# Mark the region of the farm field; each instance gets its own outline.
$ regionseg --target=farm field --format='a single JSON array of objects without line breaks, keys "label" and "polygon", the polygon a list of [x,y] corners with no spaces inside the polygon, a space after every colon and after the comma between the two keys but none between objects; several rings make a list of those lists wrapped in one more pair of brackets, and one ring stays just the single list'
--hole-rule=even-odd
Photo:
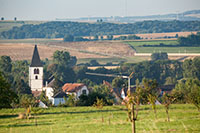
[{"label": "farm field", "polygon": [[179,43],[175,40],[153,40],[151,41],[130,41],[126,43],[128,44],[135,49],[137,53],[152,53],[159,52],[176,53],[200,53],[200,47],[144,47],[141,45],[159,45],[161,43],[169,45],[175,45]]},{"label": "farm field", "polygon": [[[39,114],[37,116],[37,127],[35,124],[35,119],[19,119],[17,115],[25,110],[23,109],[15,109],[14,111],[11,109],[0,109],[0,133],[10,132],[11,133],[20,133],[31,132],[29,133],[57,132],[61,133],[64,132],[72,132],[77,133],[81,132],[96,133],[102,132],[119,133],[131,133],[131,123],[127,121],[127,115],[125,110],[125,106],[107,106],[100,110],[93,107],[62,107],[45,109],[41,109]],[[140,106],[140,110],[138,115],[138,119],[136,122],[136,132],[150,132],[155,133],[172,132],[176,132],[180,133],[185,132],[192,132],[196,133],[200,132],[200,114],[197,110],[193,105],[186,104],[184,105],[171,105],[169,112],[171,121],[167,123],[167,117],[163,106],[158,104],[157,109],[157,119],[155,118],[152,110],[151,109],[150,105],[146,105]]]},{"label": "farm field", "polygon": [[[106,41],[84,42],[62,42],[62,39],[18,39],[11,40],[0,40],[0,56],[5,55],[10,56],[12,60],[31,60],[31,57],[33,50],[35,42],[37,42],[41,59],[43,60],[47,58],[51,60],[54,52],[57,50],[62,50],[70,52],[71,56],[76,56],[78,60],[77,64],[88,63],[92,60],[97,60],[101,64],[105,64],[109,63],[118,64],[122,62],[136,63],[141,61],[150,60],[150,56],[134,56],[135,52],[140,53],[166,52],[171,53],[200,53],[200,47],[139,47],[145,44],[148,45],[158,45],[162,43],[170,45],[176,45],[178,41],[174,40],[157,40],[123,41]],[[181,57],[170,57],[168,58],[173,59],[178,59]],[[195,57],[190,57],[193,58]]]},{"label": "farm field", "polygon": [[[41,42],[37,43],[41,59],[43,59],[47,58],[51,59],[53,54],[56,50],[62,50],[70,52],[71,56],[76,56],[79,61],[77,62],[80,63],[84,63],[88,62],[92,59],[96,59],[104,64],[108,63],[109,62],[118,63],[122,61],[126,61],[127,59],[125,58],[130,57],[134,56],[134,50],[131,48],[126,44],[119,42],[109,42],[105,41],[89,42],[77,42],[69,43],[53,42],[49,42],[49,40],[46,42]],[[1,42],[0,40],[0,56],[5,55],[10,56],[12,60],[31,60],[32,52],[33,52],[34,44],[33,39],[29,39],[27,40],[21,40],[23,41],[27,41],[27,43],[18,43],[14,42],[17,40],[11,40],[11,42]],[[138,59],[137,57],[136,60]],[[131,59],[134,60],[136,59]]]}]

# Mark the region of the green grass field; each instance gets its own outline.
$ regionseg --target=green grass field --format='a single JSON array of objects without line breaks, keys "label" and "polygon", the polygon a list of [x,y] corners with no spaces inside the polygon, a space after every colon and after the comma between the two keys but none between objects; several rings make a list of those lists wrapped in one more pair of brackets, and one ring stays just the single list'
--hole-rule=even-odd
[{"label": "green grass field", "polygon": [[148,45],[160,45],[158,44],[163,43],[169,45],[176,45],[179,43],[175,40],[155,40],[149,41],[150,40],[146,41],[135,41],[127,42],[129,45],[135,49],[137,53],[152,53],[159,52],[176,53],[200,53],[200,47],[143,47],[141,46],[145,44]]},{"label": "green grass field", "polygon": [[[33,133],[56,132],[60,133],[63,132],[83,133],[81,132],[97,133],[101,132],[120,133],[131,133],[131,123],[127,121],[127,115],[124,106],[107,106],[100,110],[93,107],[71,107],[61,108],[63,107],[56,108],[42,109],[41,114],[37,115],[37,120],[38,126],[35,125],[35,119],[18,119],[17,114],[24,111],[24,109],[17,109],[13,111],[10,109],[0,109],[0,132],[3,133],[7,132],[12,133],[25,133],[29,132]],[[145,105],[140,107],[140,109],[138,117],[138,121],[136,121],[136,132],[153,132],[151,133],[175,132],[179,133],[186,132],[200,132],[200,114],[197,110],[193,105],[172,105],[169,112],[171,120],[170,122],[167,122],[167,117],[164,109],[162,105],[157,106],[157,119],[155,118],[152,110],[149,105]]]}]

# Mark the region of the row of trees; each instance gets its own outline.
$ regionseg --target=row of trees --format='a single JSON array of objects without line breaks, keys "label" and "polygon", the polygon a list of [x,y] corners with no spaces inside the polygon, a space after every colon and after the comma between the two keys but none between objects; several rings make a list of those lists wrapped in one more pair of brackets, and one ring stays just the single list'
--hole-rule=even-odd
[{"label": "row of trees", "polygon": [[179,37],[178,40],[180,46],[200,46],[200,32],[198,32],[197,35],[193,34],[190,35],[186,37]]},{"label": "row of trees", "polygon": [[105,23],[106,22],[98,23],[90,23],[68,22],[57,22],[53,21],[55,22],[48,22],[37,25],[30,24],[28,25],[24,25],[20,27],[13,27],[11,30],[2,32],[0,35],[1,38],[10,39],[14,39],[35,38],[65,38],[63,37],[67,35],[80,36],[92,36],[99,35],[97,36],[110,35],[130,34],[145,33],[154,33],[171,32],[192,31],[199,31],[200,29],[200,22],[198,21],[170,21],[166,22],[162,21],[146,21],[133,23],[125,24]]},{"label": "row of trees", "polygon": [[103,36],[100,36],[96,35],[92,38],[94,39],[88,39],[81,37],[79,37],[71,35],[65,35],[63,40],[65,41],[63,42],[75,42],[86,41],[90,41],[105,40],[135,40],[142,39],[138,36],[134,35],[122,36],[115,38],[114,39],[113,35],[107,35],[105,39]]}]

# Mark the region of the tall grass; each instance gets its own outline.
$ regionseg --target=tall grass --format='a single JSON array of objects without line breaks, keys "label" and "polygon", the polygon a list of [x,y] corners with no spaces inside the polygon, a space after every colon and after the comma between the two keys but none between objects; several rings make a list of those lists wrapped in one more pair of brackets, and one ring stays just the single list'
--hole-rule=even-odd
[{"label": "tall grass", "polygon": [[[131,132],[131,124],[127,120],[127,116],[126,111],[124,106],[107,106],[100,110],[93,107],[79,107],[55,108],[43,109],[41,114],[37,115],[38,121],[38,126],[35,126],[33,118],[28,120],[24,119],[18,119],[17,116],[18,113],[23,112],[23,109],[16,109],[13,113],[11,109],[6,109],[0,110],[0,132],[13,132],[17,133],[30,132],[44,133],[43,132],[77,132],[87,132],[92,133],[97,132],[112,132],[127,133]],[[200,115],[196,108],[192,105],[172,105],[169,111],[171,122],[167,122],[167,117],[163,106],[159,105],[157,108],[158,115],[156,120],[149,104],[141,107],[140,108],[138,119],[136,122],[136,131],[139,132],[192,132],[200,132]],[[104,121],[102,121],[102,116],[104,117]]]}]

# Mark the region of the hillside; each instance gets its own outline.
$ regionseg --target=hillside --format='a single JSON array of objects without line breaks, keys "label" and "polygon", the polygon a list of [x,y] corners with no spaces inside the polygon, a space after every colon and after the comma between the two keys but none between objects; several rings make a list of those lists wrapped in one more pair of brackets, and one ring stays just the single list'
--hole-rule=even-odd
[{"label": "hillside", "polygon": [[110,35],[133,34],[146,33],[160,33],[171,32],[192,31],[200,31],[200,21],[169,21],[165,22],[161,21],[146,21],[134,23],[125,24],[107,23],[103,22],[95,23],[90,23],[68,22],[60,22],[52,21],[54,22],[50,22],[42,23],[37,25],[29,24],[22,25],[21,27],[14,27],[8,31],[4,31],[0,33],[0,37],[3,39],[14,39],[35,38],[63,38],[64,36],[69,34],[75,36],[92,36],[99,35],[97,36]]},{"label": "hillside", "polygon": [[91,18],[85,17],[80,18],[60,19],[55,19],[57,20],[68,21],[85,22],[96,22],[97,20],[101,20],[101,19],[105,22],[110,22],[127,23],[133,23],[137,22],[153,20],[166,21],[176,20],[187,21],[196,21],[196,20],[200,21],[200,10],[190,10],[192,11],[179,12],[168,14],[161,14],[145,16],[120,16],[102,17],[89,17]]},{"label": "hillside", "polygon": [[[104,42],[99,41],[96,42],[83,42],[75,43],[77,42],[69,43],[61,43],[63,42],[57,43],[56,42],[42,43],[38,44],[38,47],[41,59],[43,59],[47,58],[51,59],[53,54],[56,50],[64,50],[70,52],[71,56],[75,56],[79,59],[88,58],[109,58],[107,59],[114,58],[124,58],[131,57],[134,55],[134,51],[127,45],[123,43],[119,42],[110,42],[102,41]],[[0,43],[0,56],[5,55],[10,56],[12,60],[31,60],[32,53],[34,45],[33,43]]]}]

